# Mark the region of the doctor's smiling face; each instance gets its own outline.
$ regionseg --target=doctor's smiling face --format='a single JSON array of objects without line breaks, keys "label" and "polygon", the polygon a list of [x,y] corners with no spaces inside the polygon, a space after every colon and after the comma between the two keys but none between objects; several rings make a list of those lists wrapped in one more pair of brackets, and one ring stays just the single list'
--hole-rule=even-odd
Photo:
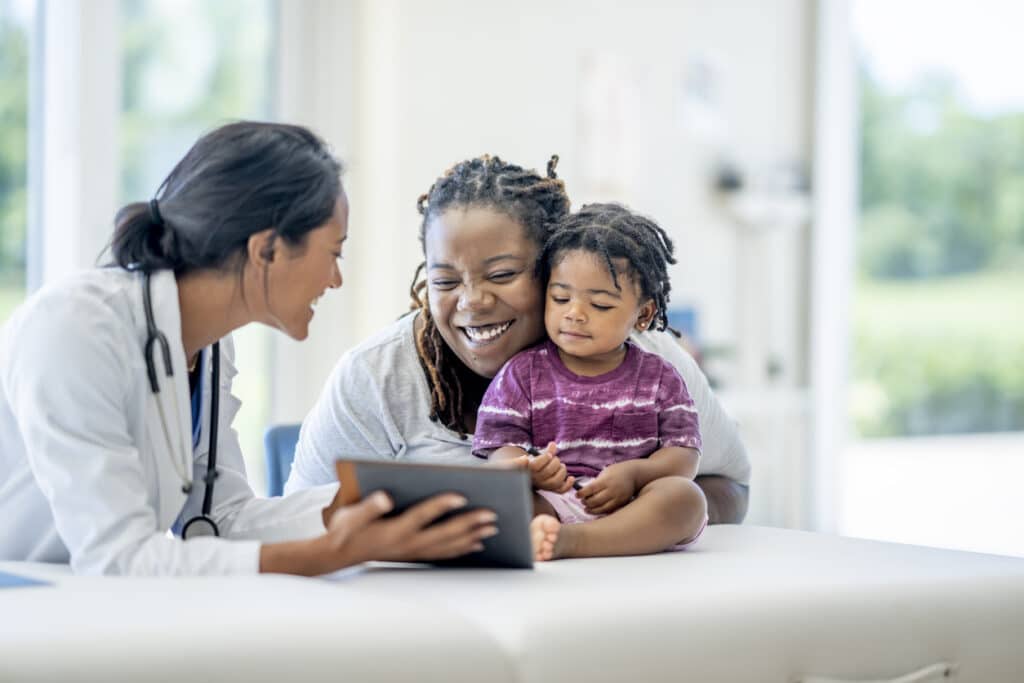
[{"label": "doctor's smiling face", "polygon": [[341,287],[343,281],[340,266],[344,242],[347,238],[349,206],[346,194],[341,190],[335,205],[334,211],[326,223],[306,233],[301,243],[292,246],[285,239],[261,240],[250,246],[250,265],[255,265],[261,272],[256,274],[261,283],[259,295],[263,300],[262,311],[256,315],[258,321],[279,329],[294,339],[303,340],[308,336],[309,326],[320,298],[327,290]]}]

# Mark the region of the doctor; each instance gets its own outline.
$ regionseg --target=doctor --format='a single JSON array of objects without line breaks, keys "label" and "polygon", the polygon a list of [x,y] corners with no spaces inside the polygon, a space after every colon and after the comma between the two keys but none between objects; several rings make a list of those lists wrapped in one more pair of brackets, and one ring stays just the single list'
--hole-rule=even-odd
[{"label": "doctor", "polygon": [[338,263],[347,234],[348,203],[340,181],[341,166],[318,137],[302,127],[243,121],[222,127],[203,136],[176,166],[151,202],[130,204],[119,211],[111,249],[116,265],[80,273],[38,292],[15,313],[0,334],[0,559],[70,563],[76,573],[145,575],[274,572],[317,575],[371,559],[404,560],[451,557],[471,551],[496,531],[490,511],[467,512],[430,527],[435,518],[466,503],[456,495],[436,496],[401,515],[382,519],[392,503],[380,492],[346,508],[337,501],[335,484],[279,499],[257,499],[248,485],[237,436],[230,426],[240,403],[230,392],[235,371],[230,332],[253,321],[268,324],[299,340],[306,338],[318,297],[343,283]]}]

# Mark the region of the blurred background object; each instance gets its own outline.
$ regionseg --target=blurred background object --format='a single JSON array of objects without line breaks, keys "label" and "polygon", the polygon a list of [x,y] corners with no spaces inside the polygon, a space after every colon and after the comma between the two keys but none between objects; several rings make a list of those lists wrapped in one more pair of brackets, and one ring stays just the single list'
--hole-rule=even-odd
[{"label": "blurred background object", "polygon": [[237,338],[243,407],[236,421],[256,490],[264,490],[261,436],[266,425],[301,421],[340,354],[406,310],[409,280],[420,258],[414,200],[453,162],[487,152],[539,169],[554,152],[575,205],[617,200],[651,216],[668,229],[678,245],[670,316],[742,428],[754,467],[749,522],[1024,555],[1024,510],[1011,486],[1024,471],[1024,87],[1013,70],[1024,55],[1014,32],[1024,13],[1012,2],[825,0],[614,1],[326,0],[0,0],[0,321],[29,291],[74,269],[93,265],[106,244],[117,205],[152,196],[170,165],[201,132],[232,118],[271,118],[309,124],[330,140],[349,168],[344,179],[353,204],[344,288],[321,304],[308,342],[299,345],[265,329],[244,330]]}]

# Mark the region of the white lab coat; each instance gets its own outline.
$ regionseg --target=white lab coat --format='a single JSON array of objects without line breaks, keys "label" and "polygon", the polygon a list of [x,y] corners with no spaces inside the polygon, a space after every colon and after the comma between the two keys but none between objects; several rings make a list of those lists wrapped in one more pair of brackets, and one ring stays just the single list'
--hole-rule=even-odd
[{"label": "white lab coat", "polygon": [[[195,538],[186,542],[167,533],[178,522],[201,512],[207,456],[211,386],[209,348],[203,358],[202,425],[198,448],[192,448],[191,407],[175,277],[167,270],[152,276],[152,300],[156,324],[169,341],[174,377],[168,379],[158,358],[156,367],[162,391],[154,396],[148,382],[143,350],[147,335],[143,305],[142,276],[115,268],[85,271],[37,293],[13,315],[0,334],[0,560],[69,562],[78,574],[172,575],[250,573],[258,571],[259,542],[302,539],[323,533],[321,510],[332,497],[337,486],[327,486],[279,499],[256,498],[247,481],[237,435],[230,425],[241,403],[230,392],[235,373],[231,338],[222,339],[217,478],[211,516],[217,523],[223,538]],[[161,401],[171,430],[169,450],[156,402]],[[190,471],[194,483],[190,495],[183,492],[182,472]]]}]

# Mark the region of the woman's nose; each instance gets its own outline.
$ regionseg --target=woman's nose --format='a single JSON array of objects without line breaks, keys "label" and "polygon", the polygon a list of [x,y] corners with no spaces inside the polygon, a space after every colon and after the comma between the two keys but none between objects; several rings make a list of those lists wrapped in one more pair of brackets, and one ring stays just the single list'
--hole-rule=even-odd
[{"label": "woman's nose", "polygon": [[462,289],[458,303],[460,309],[477,309],[490,304],[492,301],[492,297],[486,288],[467,283]]}]

